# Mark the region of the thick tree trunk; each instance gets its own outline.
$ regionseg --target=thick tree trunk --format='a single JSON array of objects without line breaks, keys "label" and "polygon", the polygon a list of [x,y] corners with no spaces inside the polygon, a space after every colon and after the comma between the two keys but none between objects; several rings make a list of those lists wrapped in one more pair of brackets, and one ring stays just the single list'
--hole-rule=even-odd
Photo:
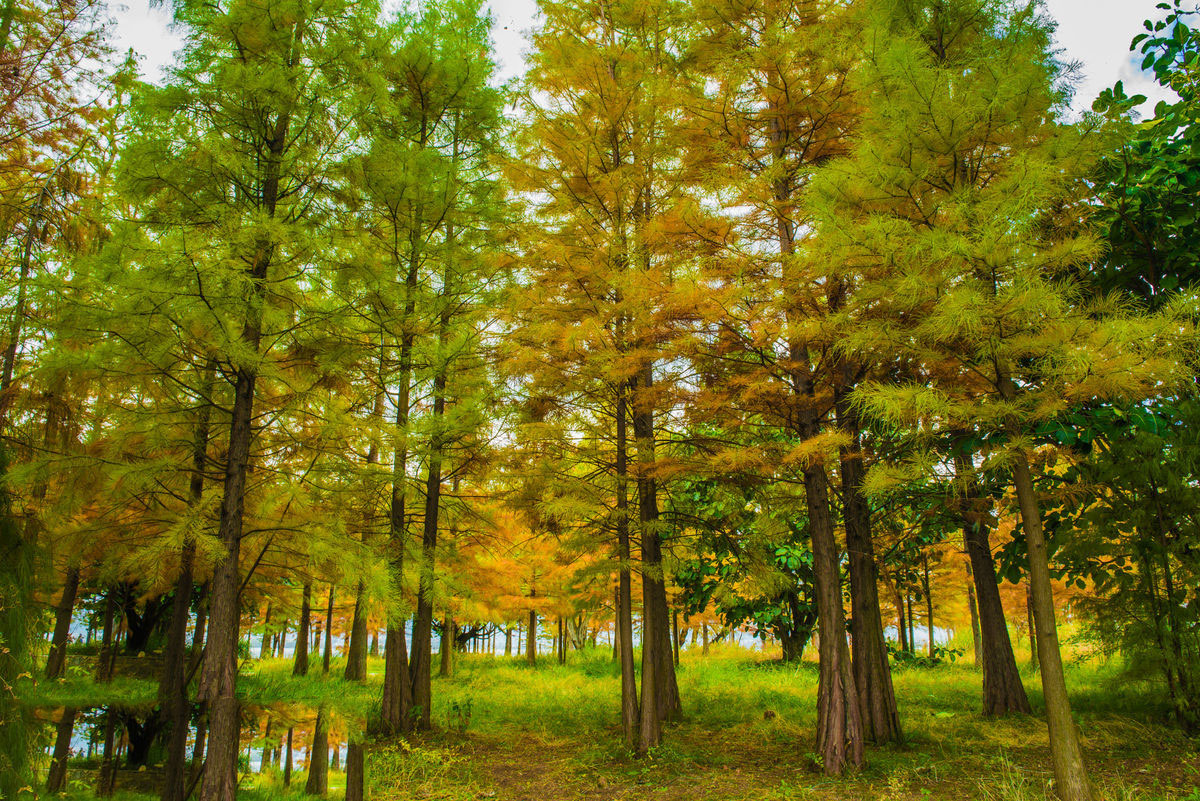
[{"label": "thick tree trunk", "polygon": [[819,624],[819,671],[817,749],[825,775],[841,775],[848,764],[856,766],[862,764],[864,736],[859,703],[846,639],[838,551],[830,512],[826,472],[822,464],[808,466],[804,473],[813,553],[814,579]]},{"label": "thick tree trunk", "polygon": [[363,743],[351,741],[347,746],[346,769],[346,788],[344,801],[364,801],[364,786],[365,772]]},{"label": "thick tree trunk", "polygon": [[[976,602],[978,607],[981,645],[980,660],[983,672],[983,714],[990,717],[1016,713],[1030,714],[1031,709],[1014,656],[998,584],[990,545],[986,511],[973,479],[965,488],[965,508],[963,516],[963,532],[970,563]],[[956,456],[956,469],[960,481],[967,481],[971,468],[968,456]]]},{"label": "thick tree trunk", "polygon": [[80,573],[77,565],[72,564],[66,572],[63,588],[55,614],[55,625],[45,673],[47,679],[57,679],[62,675],[66,661],[67,644],[72,616],[78,591]]},{"label": "thick tree trunk", "polygon": [[366,681],[366,613],[364,608],[365,602],[365,583],[360,580],[357,585],[355,603],[349,642],[346,667],[344,673],[344,679],[350,681]]},{"label": "thick tree trunk", "polygon": [[308,773],[304,792],[308,795],[326,797],[328,790],[329,756],[328,736],[327,729],[328,724],[326,711],[323,706],[318,712],[308,755]]},{"label": "thick tree trunk", "polygon": [[1013,478],[1021,514],[1029,561],[1031,592],[1048,726],[1056,794],[1065,801],[1094,801],[1095,794],[1086,770],[1077,729],[1072,716],[1066,686],[1057,631],[1047,549],[1040,511],[1026,455],[1022,450],[1013,456]]},{"label": "thick tree trunk", "polygon": [[309,641],[311,634],[311,582],[306,582],[303,589],[301,610],[298,625],[294,655],[293,676],[307,676],[309,658]]},{"label": "thick tree trunk", "polygon": [[46,782],[46,794],[57,794],[66,789],[67,763],[70,753],[70,745],[74,730],[76,711],[73,707],[66,707],[63,711],[59,721],[56,726],[56,734],[54,747]]},{"label": "thick tree trunk", "polygon": [[870,508],[862,489],[865,472],[861,449],[861,426],[858,416],[850,405],[843,390],[839,392],[837,414],[839,426],[851,439],[851,445],[840,450],[840,461],[849,574],[851,609],[852,663],[864,735],[877,744],[902,740],[902,735],[884,636],[878,589],[878,578],[872,539]]},{"label": "thick tree trunk", "polygon": [[[214,566],[210,587],[210,609],[201,697],[207,707],[211,740],[201,790],[201,801],[232,801],[236,797],[240,723],[240,708],[236,693],[240,608],[240,580],[239,559],[247,473],[252,432],[252,414],[256,375],[253,367],[240,367],[237,371],[218,535],[224,552]],[[257,352],[259,337],[257,322],[249,321],[243,334],[243,341]],[[266,267],[263,263],[262,274],[255,277],[259,282],[264,278]]]},{"label": "thick tree trunk", "polygon": [[504,657],[512,657],[512,641],[513,629],[510,627],[505,627],[505,642]]},{"label": "thick tree trunk", "polygon": [[670,628],[670,618],[662,566],[661,534],[657,496],[657,483],[653,473],[655,465],[653,385],[652,364],[646,363],[640,372],[632,400],[634,437],[637,448],[638,469],[637,480],[642,566],[643,602],[642,675],[640,722],[637,752],[643,755],[661,742],[662,723],[679,717],[681,709],[675,673]]}]

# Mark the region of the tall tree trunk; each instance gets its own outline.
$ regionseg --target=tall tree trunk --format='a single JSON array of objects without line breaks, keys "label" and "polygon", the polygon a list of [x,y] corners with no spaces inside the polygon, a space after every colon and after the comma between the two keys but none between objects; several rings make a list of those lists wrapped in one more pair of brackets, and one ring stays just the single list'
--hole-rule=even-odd
[{"label": "tall tree trunk", "polygon": [[677,718],[681,710],[671,645],[670,622],[662,564],[661,536],[655,477],[653,385],[652,365],[648,362],[642,367],[633,396],[633,424],[638,463],[637,483],[641,545],[643,597],[642,680],[638,752],[644,754],[661,741],[661,727],[664,722]]},{"label": "tall tree trunk", "polygon": [[55,794],[62,792],[66,787],[67,767],[76,714],[76,709],[72,707],[66,707],[63,711],[59,721],[56,726],[56,734],[53,752],[46,783],[46,793]]},{"label": "tall tree trunk", "polygon": [[357,585],[355,602],[344,679],[350,681],[366,681],[366,616],[363,607],[365,603],[365,584],[361,579]]},{"label": "tall tree trunk", "polygon": [[326,709],[322,706],[318,711],[312,739],[308,755],[308,773],[304,792],[308,795],[326,797],[328,790],[329,756],[328,734],[327,729],[328,723]]},{"label": "tall tree trunk", "polygon": [[968,608],[971,624],[973,651],[973,665],[978,669],[981,665],[981,630],[973,578],[973,572],[968,563],[967,568],[968,579],[967,588]]},{"label": "tall tree trunk", "polygon": [[505,642],[504,657],[512,657],[512,639],[513,631],[512,627],[505,627]]},{"label": "tall tree trunk", "polygon": [[618,557],[618,582],[615,607],[616,616],[614,632],[615,656],[619,661],[621,669],[621,716],[624,741],[627,748],[634,748],[638,743],[641,712],[639,706],[633,642],[631,557],[628,493],[628,447],[627,428],[628,384],[622,381],[617,388],[615,455]]},{"label": "tall tree trunk", "polygon": [[454,647],[456,632],[456,624],[452,618],[446,618],[443,623],[443,633],[439,648],[440,663],[439,672],[439,677],[449,677],[453,675]]},{"label": "tall tree trunk", "polygon": [[61,595],[55,613],[55,625],[45,673],[47,679],[58,679],[62,674],[65,666],[68,636],[79,585],[79,566],[73,563],[67,570]]},{"label": "tall tree trunk", "polygon": [[1048,726],[1056,793],[1065,801],[1094,801],[1095,794],[1086,770],[1077,730],[1070,710],[1058,638],[1047,549],[1040,512],[1026,453],[1019,450],[1013,457],[1013,479],[1020,509],[1029,560],[1030,584]]},{"label": "tall tree trunk", "polygon": [[[180,573],[177,579],[159,689],[159,703],[167,718],[168,736],[160,801],[184,801],[188,776],[187,763],[187,738],[191,706],[188,690],[190,672],[186,650],[187,626],[194,588],[195,538],[187,535],[180,551]],[[201,384],[200,399],[192,446],[192,472],[189,483],[189,507],[196,508],[202,501],[209,440],[216,364],[211,358],[206,361]],[[196,637],[203,637],[204,615],[202,610],[197,614]]]},{"label": "tall tree trunk", "polygon": [[115,789],[116,757],[114,752],[115,738],[115,713],[111,707],[106,709],[105,714],[104,740],[101,765],[100,765],[95,793],[99,797],[111,797]]},{"label": "tall tree trunk", "polygon": [[335,588],[331,581],[328,591],[328,596],[324,630],[324,650],[322,661],[323,673],[328,674],[330,669],[332,654],[332,627],[334,607],[334,596]]},{"label": "tall tree trunk", "polygon": [[[431,681],[433,598],[436,578],[435,568],[440,506],[445,437],[443,432],[448,370],[448,361],[439,365],[433,381],[433,421],[427,472],[417,612],[410,669],[413,686],[412,697],[414,707],[420,709],[420,727],[427,730],[431,725]],[[449,310],[448,305],[439,317],[438,353],[441,358],[449,332]],[[448,273],[442,286],[449,287]]]},{"label": "tall tree trunk", "polygon": [[363,743],[352,741],[348,742],[346,762],[346,788],[344,801],[364,801],[364,787],[365,771],[364,748]]},{"label": "tall tree trunk", "polygon": [[289,726],[286,737],[286,753],[283,774],[283,783],[285,788],[290,786],[291,778],[293,770],[293,745],[294,727]]},{"label": "tall tree trunk", "polygon": [[928,655],[931,661],[935,658],[936,652],[934,625],[934,611],[931,588],[930,571],[927,553],[922,552],[922,585],[926,603],[927,621],[927,640]]},{"label": "tall tree trunk", "polygon": [[963,532],[971,567],[971,572],[979,614],[980,636],[982,644],[981,661],[983,673],[983,714],[990,717],[1016,713],[1030,714],[1031,709],[1014,656],[990,547],[986,511],[976,483],[970,476],[971,467],[969,456],[960,455],[954,460],[959,481],[966,481]]},{"label": "tall tree trunk", "polygon": [[301,609],[296,638],[296,644],[294,653],[293,676],[301,677],[307,675],[309,659],[309,640],[311,636],[311,582],[306,582],[303,588]]},{"label": "tall tree trunk", "polygon": [[115,655],[114,640],[114,618],[116,604],[113,587],[108,587],[105,591],[105,601],[103,617],[101,644],[97,658],[95,679],[97,683],[107,683],[112,681]]},{"label": "tall tree trunk", "polygon": [[526,646],[526,660],[528,664],[532,665],[536,664],[537,650],[537,613],[532,608],[529,612],[529,617],[526,635],[527,639]]},{"label": "tall tree trunk", "polygon": [[1026,604],[1027,626],[1029,634],[1030,656],[1030,667],[1034,670],[1039,670],[1038,638],[1036,633],[1037,627],[1035,618],[1032,579],[1026,584]]},{"label": "tall tree trunk", "polygon": [[274,653],[274,645],[273,636],[268,628],[270,624],[272,611],[272,603],[268,601],[263,621],[264,629],[260,643],[259,660],[265,659]]},{"label": "tall tree trunk", "polygon": [[[862,453],[860,419],[849,402],[844,387],[837,394],[837,421],[844,434],[850,436],[850,446],[839,450],[850,587],[851,611],[852,663],[864,736],[878,744],[902,740],[902,735],[884,636],[878,589],[878,577],[873,546],[870,508],[862,489],[865,472]],[[843,383],[848,384],[850,379],[844,376]]]}]

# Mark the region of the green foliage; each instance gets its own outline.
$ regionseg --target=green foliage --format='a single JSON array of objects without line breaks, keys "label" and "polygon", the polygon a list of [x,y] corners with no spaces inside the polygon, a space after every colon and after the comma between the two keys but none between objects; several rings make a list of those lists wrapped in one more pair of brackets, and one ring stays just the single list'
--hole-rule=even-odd
[{"label": "green foliage", "polygon": [[0,797],[17,799],[22,788],[33,784],[33,755],[39,743],[32,710],[25,702],[18,686],[30,680],[36,669],[34,657],[35,638],[41,633],[43,617],[35,612],[36,571],[42,561],[35,542],[27,538],[12,509],[6,449],[0,445]]}]

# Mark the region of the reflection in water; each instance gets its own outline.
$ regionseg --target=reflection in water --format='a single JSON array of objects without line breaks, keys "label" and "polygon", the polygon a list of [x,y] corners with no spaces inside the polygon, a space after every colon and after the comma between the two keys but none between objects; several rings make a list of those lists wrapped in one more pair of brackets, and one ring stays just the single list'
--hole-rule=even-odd
[{"label": "reflection in water", "polygon": [[[62,792],[74,781],[90,786],[98,796],[110,795],[116,790],[157,794],[163,783],[166,746],[169,732],[162,715],[112,706],[81,709],[63,708],[41,712],[47,792]],[[349,757],[348,736],[362,728],[362,722],[344,720],[332,712],[293,705],[277,705],[268,707],[247,706],[243,710],[240,769],[247,783],[261,782],[283,786],[300,781],[317,793],[329,784],[329,774],[342,771]],[[204,747],[204,722],[194,716],[189,722],[187,744],[190,755],[185,786],[190,787],[198,780]],[[320,770],[311,762],[320,756]]]}]

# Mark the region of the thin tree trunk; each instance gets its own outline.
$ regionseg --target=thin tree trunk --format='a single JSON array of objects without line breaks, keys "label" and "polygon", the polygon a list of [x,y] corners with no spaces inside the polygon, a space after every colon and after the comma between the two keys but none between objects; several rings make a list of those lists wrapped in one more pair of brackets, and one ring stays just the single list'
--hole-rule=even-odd
[{"label": "thin tree trunk", "polygon": [[971,623],[973,650],[973,665],[978,669],[981,665],[981,656],[982,644],[980,623],[973,577],[973,572],[969,564],[967,565],[968,581],[967,587],[968,607]]},{"label": "thin tree trunk", "polygon": [[936,655],[936,651],[934,631],[934,611],[931,588],[929,563],[927,553],[922,552],[922,563],[923,571],[922,575],[923,591],[925,596],[927,616],[927,645],[929,659],[933,660]]},{"label": "thin tree trunk", "polygon": [[537,629],[537,613],[532,608],[529,612],[529,619],[527,629],[526,656],[526,662],[531,665],[536,665],[537,649],[537,643],[536,639]]},{"label": "thin tree trunk", "polygon": [[[195,539],[187,536],[180,551],[180,573],[176,582],[170,626],[164,653],[164,664],[159,687],[159,702],[167,717],[169,731],[160,801],[184,801],[188,776],[186,747],[191,705],[188,690],[190,672],[186,650],[187,626],[194,588]],[[189,507],[195,508],[202,502],[211,424],[212,396],[215,380],[215,360],[207,359],[201,384],[200,401],[192,445],[192,472],[189,483]],[[204,613],[202,607],[197,614],[194,651],[202,640],[204,627]]]},{"label": "thin tree trunk", "polygon": [[332,627],[334,607],[334,585],[330,582],[328,593],[328,597],[324,631],[324,652],[322,661],[323,673],[328,675],[330,668],[332,653]]},{"label": "thin tree trunk", "polygon": [[1019,450],[1013,457],[1013,478],[1021,514],[1029,561],[1031,594],[1048,726],[1056,793],[1065,801],[1093,801],[1095,794],[1086,770],[1077,730],[1071,713],[1059,645],[1047,551],[1040,512],[1026,454]]},{"label": "thin tree trunk", "polygon": [[616,592],[616,616],[614,632],[615,656],[619,659],[621,670],[621,714],[623,737],[627,748],[635,748],[639,741],[640,713],[633,643],[631,553],[628,499],[628,443],[627,438],[628,384],[622,381],[617,387],[615,455],[618,557],[618,584]]},{"label": "thin tree trunk", "polygon": [[105,592],[105,600],[101,644],[97,659],[95,679],[97,683],[107,683],[112,681],[115,655],[115,650],[113,642],[114,632],[115,601],[113,587],[108,587]]},{"label": "thin tree trunk", "polygon": [[454,649],[456,630],[456,624],[452,618],[446,618],[443,622],[443,635],[441,639],[439,650],[440,662],[439,677],[449,677],[453,675]]},{"label": "thin tree trunk", "polygon": [[294,728],[289,726],[286,737],[286,748],[283,775],[283,781],[284,787],[289,787],[293,770],[293,744]]}]

